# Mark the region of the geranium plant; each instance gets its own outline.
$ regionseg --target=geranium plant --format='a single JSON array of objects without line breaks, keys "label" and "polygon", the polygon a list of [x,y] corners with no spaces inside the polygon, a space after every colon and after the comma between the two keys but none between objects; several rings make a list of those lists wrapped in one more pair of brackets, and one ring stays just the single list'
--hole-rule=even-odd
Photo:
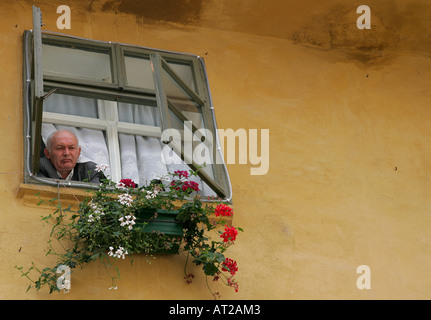
[{"label": "geranium plant", "polygon": [[[69,288],[57,272],[61,266],[73,269],[98,260],[107,265],[112,265],[113,259],[122,259],[135,254],[143,254],[150,258],[161,252],[169,252],[177,247],[179,252],[185,252],[185,280],[190,283],[193,275],[187,273],[187,264],[190,258],[194,264],[201,267],[207,279],[220,280],[238,292],[238,283],[233,279],[238,269],[236,261],[225,256],[226,250],[235,242],[238,232],[243,229],[227,225],[226,218],[234,215],[231,207],[219,200],[204,201],[198,193],[200,186],[189,178],[198,174],[194,171],[176,171],[158,180],[153,180],[149,185],[138,187],[131,179],[124,179],[117,183],[104,178],[98,189],[92,192],[89,197],[78,204],[77,209],[71,207],[63,208],[58,200],[55,212],[41,219],[52,224],[51,237],[61,242],[62,253],[55,250],[50,240],[48,254],[57,256],[58,260],[55,266],[41,269],[34,264],[25,272],[22,267],[17,267],[31,282],[27,290],[31,288],[40,289],[48,285],[50,293]],[[158,215],[164,212],[176,214],[175,222],[180,224],[180,234],[174,235],[158,231],[149,232],[145,231],[152,222],[158,220]],[[118,272],[114,275],[110,274],[112,281],[112,288],[117,288]],[[142,219],[142,212],[152,213],[150,219]],[[34,281],[31,276],[35,270],[40,277]],[[107,165],[96,167],[100,171],[106,171]],[[219,296],[207,285],[214,297]],[[63,281],[60,287],[59,282]]]}]

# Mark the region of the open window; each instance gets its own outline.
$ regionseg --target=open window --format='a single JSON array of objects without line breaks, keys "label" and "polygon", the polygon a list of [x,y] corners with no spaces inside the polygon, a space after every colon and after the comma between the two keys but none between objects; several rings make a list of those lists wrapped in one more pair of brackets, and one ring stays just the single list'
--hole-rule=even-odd
[{"label": "open window", "polygon": [[[49,179],[38,177],[39,160],[47,137],[55,130],[66,128],[74,132],[79,139],[82,150],[79,161],[92,161],[98,164],[109,164],[109,173],[111,180],[132,179],[139,185],[146,185],[152,180],[174,171],[192,169],[198,172],[197,181],[200,185],[204,196],[217,196],[229,201],[231,197],[230,183],[219,145],[216,124],[203,59],[194,55],[108,42],[104,42],[54,34],[40,31],[40,11],[34,7],[34,30],[24,32],[24,99],[26,150],[25,154],[26,182],[53,183]],[[72,181],[71,185],[89,187],[85,183]]]}]

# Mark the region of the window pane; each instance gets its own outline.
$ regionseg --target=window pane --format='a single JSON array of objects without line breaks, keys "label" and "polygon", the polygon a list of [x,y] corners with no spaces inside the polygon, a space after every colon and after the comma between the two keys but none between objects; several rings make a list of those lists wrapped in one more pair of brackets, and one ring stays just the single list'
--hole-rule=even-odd
[{"label": "window pane", "polygon": [[44,103],[44,111],[64,114],[80,116],[94,118],[98,118],[97,100],[89,98],[59,94],[54,93],[47,98]]},{"label": "window pane", "polygon": [[[151,64],[149,57],[137,57],[129,55],[125,55],[125,61],[127,84],[129,86],[147,89],[154,90],[154,85]],[[190,64],[187,63],[173,62],[172,61],[167,63],[189,87],[196,91],[196,86],[194,77],[193,70]]]},{"label": "window pane", "polygon": [[[161,77],[166,96],[173,106],[169,106],[168,114],[171,121],[171,126],[181,132],[183,150],[185,154],[186,163],[190,164],[192,161],[199,165],[205,165],[203,169],[210,178],[214,179],[213,154],[212,136],[207,136],[204,143],[201,139],[202,135],[207,135],[205,128],[203,116],[201,111],[201,107],[172,77],[164,68]],[[200,132],[192,132],[193,128],[190,126],[190,122]],[[188,154],[188,151],[192,151],[192,154]]]},{"label": "window pane", "polygon": [[119,113],[119,121],[125,122],[145,125],[152,126],[156,126],[160,127],[160,120],[159,109],[155,106],[140,105],[134,104],[122,103],[118,103]]},{"label": "window pane", "polygon": [[42,62],[44,75],[56,76],[84,80],[88,80],[107,83],[112,83],[112,76],[110,58],[109,52],[97,51],[92,51],[80,48],[64,47],[44,44],[42,51]]},{"label": "window pane", "polygon": [[[170,114],[172,126],[180,132],[182,141],[181,141],[183,150],[185,154],[186,159],[186,163],[190,164],[193,162],[200,166],[202,166],[202,170],[206,172],[208,176],[214,179],[214,169],[212,164],[214,164],[213,153],[214,149],[212,145],[213,141],[212,137],[208,137],[203,142],[201,139],[201,132],[197,132],[193,133],[191,128],[188,123],[183,122],[170,110]],[[191,154],[187,153],[191,150]]]},{"label": "window pane", "polygon": [[167,62],[172,69],[179,75],[183,82],[196,92],[197,92],[196,87],[195,81],[192,68],[190,64],[186,63],[172,62]]},{"label": "window pane", "polygon": [[152,72],[151,65],[149,58],[141,58],[129,56],[126,55],[125,58],[126,74],[127,82],[128,86],[138,87],[141,88],[154,90],[154,85]]},{"label": "window pane", "polygon": [[162,74],[162,80],[164,89],[167,97],[175,106],[181,113],[186,118],[191,121],[194,126],[199,129],[204,127],[203,117],[201,112],[201,108],[169,74],[163,69]]}]

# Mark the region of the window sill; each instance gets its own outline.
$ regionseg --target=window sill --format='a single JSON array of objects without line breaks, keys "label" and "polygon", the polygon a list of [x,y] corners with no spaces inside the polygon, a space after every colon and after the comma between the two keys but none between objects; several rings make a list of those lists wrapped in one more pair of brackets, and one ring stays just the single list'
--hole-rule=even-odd
[{"label": "window sill", "polygon": [[17,195],[17,199],[19,199],[23,204],[31,206],[37,206],[40,201],[44,201],[44,203],[56,204],[51,200],[60,198],[63,206],[76,205],[87,197],[92,190],[86,189],[72,188],[64,186],[56,187],[45,185],[39,184],[25,183],[21,183]]},{"label": "window sill", "polygon": [[[73,187],[69,187],[65,185],[58,187],[40,184],[30,183],[21,183],[17,195],[17,199],[27,206],[38,206],[44,208],[52,208],[52,206],[58,204],[58,197],[60,197],[61,203],[63,208],[67,208],[69,206],[76,206],[86,198],[90,196],[95,189],[89,189]],[[223,217],[223,219],[228,227],[232,225],[232,217]],[[178,201],[174,205],[179,208],[182,202]],[[208,217],[211,219],[217,219],[213,213]]]}]

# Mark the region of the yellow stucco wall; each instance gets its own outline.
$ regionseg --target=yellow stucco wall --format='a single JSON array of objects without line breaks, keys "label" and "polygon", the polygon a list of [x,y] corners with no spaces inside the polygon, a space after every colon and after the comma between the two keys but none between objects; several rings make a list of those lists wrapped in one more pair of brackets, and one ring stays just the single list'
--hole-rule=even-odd
[{"label": "yellow stucco wall", "polygon": [[[229,14],[227,2],[214,2],[202,9],[200,22],[193,15],[168,23],[169,16],[151,20],[128,11],[126,6],[115,5],[122,1],[78,1],[72,4],[72,28],[60,32],[87,38],[197,54],[205,58],[209,81],[219,128],[270,129],[270,167],[267,175],[250,175],[251,164],[229,164],[235,210],[234,225],[244,228],[230,254],[238,263],[239,292],[215,285],[225,299],[429,299],[431,284],[428,268],[431,264],[430,237],[431,146],[428,142],[431,136],[429,121],[431,114],[431,61],[429,52],[408,37],[408,31],[415,31],[412,23],[396,36],[399,45],[395,48],[386,42],[359,52],[351,43],[322,42],[319,24],[310,27],[292,12],[286,24],[298,24],[305,31],[284,39],[262,27],[259,32],[245,32],[254,26],[242,18],[236,22]],[[0,156],[0,299],[210,299],[202,273],[192,268],[195,278],[191,285],[183,281],[184,255],[157,258],[151,265],[139,258],[119,263],[122,278],[118,290],[108,290],[110,283],[102,266],[94,264],[72,274],[72,291],[67,295],[32,291],[25,293],[28,283],[15,269],[15,265],[29,266],[32,260],[40,265],[49,260],[44,256],[49,229],[40,222],[40,216],[48,213],[48,209],[36,207],[37,198],[18,196],[23,179],[22,32],[32,28],[31,5],[36,4],[43,12],[44,30],[56,31],[57,7],[62,1],[47,0],[43,1],[0,1],[0,71],[2,75],[0,121],[0,143],[4,149]],[[356,268],[367,264],[371,271],[371,289],[358,290]],[[417,6],[407,12],[412,22],[416,13],[423,18],[424,2],[416,1]],[[362,34],[348,41],[366,41]],[[262,9],[262,21],[272,21]],[[278,28],[283,25],[282,19],[273,19]],[[377,51],[379,46],[387,46],[391,51]],[[382,19],[376,21],[376,28],[382,28]],[[354,20],[357,16],[354,10],[348,16]],[[419,19],[418,28],[426,23]],[[353,28],[343,32],[359,32]]]}]

